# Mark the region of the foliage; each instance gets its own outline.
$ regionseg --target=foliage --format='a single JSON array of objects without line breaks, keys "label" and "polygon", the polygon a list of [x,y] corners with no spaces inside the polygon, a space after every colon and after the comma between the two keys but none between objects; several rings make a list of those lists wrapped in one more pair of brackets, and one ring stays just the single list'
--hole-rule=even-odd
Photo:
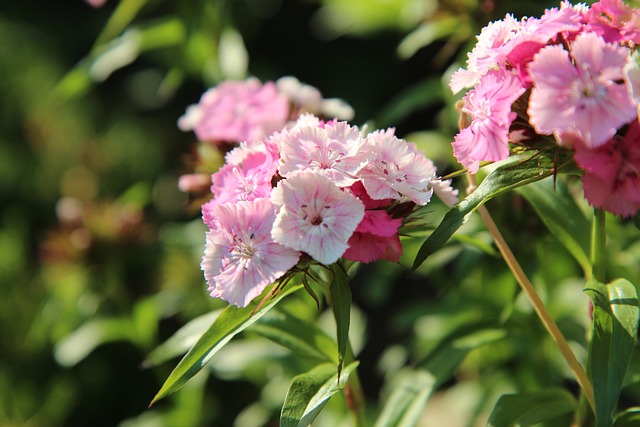
[{"label": "foliage", "polygon": [[[426,152],[464,195],[466,183],[460,178],[449,146],[457,127],[456,97],[447,88],[448,75],[463,63],[476,34],[489,21],[507,13],[536,14],[558,2],[406,1],[377,2],[325,0],[316,2],[109,0],[99,9],[79,0],[63,4],[41,0],[0,4],[0,107],[0,282],[5,294],[0,305],[0,395],[0,426],[47,426],[69,425],[170,426],[230,425],[243,426],[304,425],[447,426],[570,425],[576,411],[584,426],[636,426],[640,401],[640,359],[636,350],[640,248],[638,220],[606,216],[606,250],[598,256],[606,277],[592,277],[592,216],[571,163],[527,153],[478,175],[480,186],[452,209],[437,201],[420,211],[402,239],[404,254],[400,263],[379,262],[312,271],[322,284],[303,282],[298,275],[274,298],[238,310],[208,296],[199,266],[205,239],[198,203],[177,189],[178,176],[196,165],[210,171],[224,162],[220,152],[194,145],[193,136],[178,130],[175,121],[207,88],[224,80],[256,76],[265,81],[291,74],[327,94],[347,100],[355,108],[354,124],[396,128],[396,132]],[[501,258],[476,209],[486,206],[580,362],[586,364],[596,397],[595,416],[581,397],[577,382]]]}]

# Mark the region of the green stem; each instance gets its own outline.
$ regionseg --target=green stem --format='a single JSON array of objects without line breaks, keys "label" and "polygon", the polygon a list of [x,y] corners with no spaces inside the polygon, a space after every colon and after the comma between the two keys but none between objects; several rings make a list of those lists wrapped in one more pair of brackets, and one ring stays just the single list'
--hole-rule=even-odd
[{"label": "green stem", "polygon": [[604,209],[596,208],[594,211],[594,215],[592,233],[591,251],[592,269],[592,277],[602,283],[606,283],[606,268],[605,257],[606,235],[606,226],[605,221],[606,217]]},{"label": "green stem", "polygon": [[493,237],[496,244],[505,261],[511,270],[522,290],[533,306],[538,316],[546,329],[558,347],[573,373],[575,377],[592,409],[595,410],[595,402],[593,388],[581,364],[579,363],[557,325],[547,310],[544,304],[537,294],[533,286],[520,266],[490,215],[485,206],[480,206],[478,210]]}]

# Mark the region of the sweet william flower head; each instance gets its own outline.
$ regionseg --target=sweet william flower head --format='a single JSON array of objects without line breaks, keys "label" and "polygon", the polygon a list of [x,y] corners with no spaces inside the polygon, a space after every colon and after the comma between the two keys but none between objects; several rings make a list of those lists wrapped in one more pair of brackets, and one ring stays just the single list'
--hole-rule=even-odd
[{"label": "sweet william flower head", "polygon": [[199,140],[222,144],[256,140],[261,139],[282,128],[286,123],[290,113],[289,104],[286,98],[278,92],[273,82],[267,82],[263,84],[255,78],[251,78],[244,81],[226,81],[204,93],[198,105],[188,107],[186,114],[178,120],[178,125],[181,130],[193,130]]},{"label": "sweet william flower head", "polygon": [[617,136],[607,143],[595,149],[589,149],[582,146],[576,146],[575,160],[581,168],[585,170],[583,177],[583,185],[586,199],[594,206],[601,208],[620,216],[628,216],[635,215],[640,209],[640,124],[637,120],[632,122],[625,134],[621,137]]},{"label": "sweet william flower head", "polygon": [[298,171],[290,174],[287,178],[280,181],[272,193],[272,201],[280,208],[271,233],[274,241],[297,251],[303,251],[320,263],[328,265],[337,261],[347,249],[349,239],[364,216],[364,204],[351,193],[342,190],[324,176],[308,171]]},{"label": "sweet william flower head", "polygon": [[511,111],[513,104],[526,90],[518,77],[504,68],[488,72],[475,88],[467,93],[463,99],[464,104],[462,111],[470,116],[471,124],[456,135],[453,145],[454,154],[458,161],[472,173],[477,173],[480,161],[497,161],[509,157],[508,139],[510,126],[517,114]]},{"label": "sweet william flower head", "polygon": [[578,35],[571,45],[571,52],[566,51],[562,45],[547,46],[535,56],[529,67],[534,84],[531,94],[528,112],[532,124],[537,133],[547,135],[554,134],[561,144],[571,145],[574,141],[578,141],[587,147],[595,148],[609,141],[621,126],[631,121],[637,115],[636,107],[630,94],[630,90],[624,81],[623,70],[628,62],[629,49],[608,43],[595,33],[583,33]]},{"label": "sweet william flower head", "polygon": [[295,171],[308,170],[323,175],[340,187],[347,187],[358,181],[357,174],[368,163],[370,156],[362,150],[365,141],[361,137],[359,129],[344,122],[333,121],[326,123],[314,120],[307,115],[303,115],[292,129],[281,133],[277,137],[280,147],[280,159],[279,172],[285,178]]},{"label": "sweet william flower head", "polygon": [[375,131],[368,135],[366,149],[372,154],[372,159],[360,173],[361,180],[369,196],[373,199],[390,199],[402,201],[411,201],[419,205],[426,205],[430,200],[433,192],[429,185],[431,180],[435,178],[436,169],[433,163],[428,159],[414,145],[396,137],[394,129],[388,129],[384,131]]},{"label": "sweet william flower head", "polygon": [[276,216],[276,209],[269,199],[257,199],[250,202],[244,201],[219,205],[214,208],[212,228],[206,235],[206,250],[201,264],[211,296],[221,298],[239,307],[243,307],[262,292],[266,286],[276,281],[297,263],[300,255],[298,251],[274,242],[271,236],[271,228]]}]

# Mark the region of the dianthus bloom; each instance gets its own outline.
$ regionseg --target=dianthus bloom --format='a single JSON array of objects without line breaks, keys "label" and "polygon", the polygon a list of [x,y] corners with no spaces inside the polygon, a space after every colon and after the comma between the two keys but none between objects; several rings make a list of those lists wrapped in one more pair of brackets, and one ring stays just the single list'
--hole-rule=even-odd
[{"label": "dianthus bloom", "polygon": [[594,206],[622,216],[628,216],[635,215],[640,209],[640,124],[635,120],[623,136],[614,138],[607,143],[595,149],[588,149],[581,147],[577,147],[575,158],[579,166],[584,169],[583,184],[586,199]]},{"label": "dianthus bloom", "polygon": [[450,85],[454,92],[467,87],[473,87],[463,99],[462,111],[470,116],[471,124],[454,137],[453,150],[459,162],[472,172],[476,172],[482,160],[495,161],[509,157],[509,142],[525,149],[545,151],[553,141],[562,147],[553,151],[573,155],[578,166],[584,171],[583,182],[585,197],[592,205],[622,216],[632,215],[640,211],[639,167],[638,153],[640,149],[638,115],[640,111],[640,72],[634,46],[640,42],[640,11],[617,0],[603,0],[590,6],[562,3],[560,8],[548,9],[541,18],[527,18],[517,21],[508,14],[504,20],[489,24],[478,38],[478,43],[469,56],[466,69],[460,69],[452,77]]},{"label": "dianthus bloom", "polygon": [[[326,122],[306,113],[287,128],[273,134],[265,141],[243,144],[226,154],[226,164],[211,177],[213,198],[202,206],[203,220],[210,230],[207,235],[207,247],[202,265],[212,295],[243,307],[269,284],[279,279],[295,266],[300,255],[305,254],[304,267],[313,262],[328,265],[342,258],[364,262],[380,260],[399,261],[402,250],[398,229],[415,206],[428,204],[435,186],[450,202],[455,193],[447,181],[436,181],[436,167],[413,145],[396,137],[392,129],[365,135],[356,127],[334,120]],[[273,262],[264,258],[273,255]]]},{"label": "dianthus bloom", "polygon": [[204,271],[211,296],[222,298],[234,305],[244,307],[270,284],[282,276],[297,263],[300,255],[298,251],[274,242],[271,236],[271,226],[276,216],[276,210],[270,199],[257,199],[251,202],[243,201],[216,206],[212,213],[213,221],[209,222],[210,231],[206,233],[206,247],[201,266]]},{"label": "dianthus bloom", "polygon": [[539,134],[555,134],[560,143],[564,142],[564,135],[570,135],[570,140],[579,140],[588,147],[595,148],[607,142],[615,134],[617,129],[634,118],[636,114],[636,108],[628,89],[623,80],[623,70],[628,60],[628,49],[607,43],[595,33],[584,33],[579,35],[571,45],[571,52],[567,52],[561,45],[548,46],[541,50],[535,57],[529,68],[535,84],[531,94],[528,112],[532,123]]},{"label": "dianthus bloom", "polygon": [[[562,146],[584,171],[583,184],[586,198],[593,205],[623,216],[633,215],[639,210],[638,199],[638,118],[640,99],[640,72],[634,48],[640,41],[640,11],[617,0],[603,0],[590,6],[582,4],[575,6],[563,1],[560,8],[548,9],[541,18],[525,18],[518,21],[508,14],[504,20],[489,24],[478,38],[478,43],[469,56],[466,69],[459,69],[452,77],[450,86],[454,92],[467,87],[473,87],[462,100],[462,112],[470,116],[470,125],[459,132],[453,143],[454,155],[470,172],[476,172],[481,161],[496,161],[509,157],[509,142],[522,148],[545,152],[554,142]],[[563,152],[555,147],[554,152]]]},{"label": "dianthus bloom", "polygon": [[245,81],[226,81],[204,93],[198,105],[189,107],[186,114],[179,120],[179,127],[183,130],[193,130],[201,141],[220,143],[251,141],[266,137],[273,132],[282,128],[289,118],[289,105],[287,99],[278,92],[274,83],[270,82],[263,84],[255,78],[251,78]]},{"label": "dianthus bloom", "polygon": [[509,157],[508,139],[510,126],[517,114],[511,111],[511,107],[514,101],[524,93],[525,89],[519,78],[502,67],[483,76],[478,85],[463,98],[464,104],[462,112],[471,115],[471,124],[457,135],[453,144],[454,156],[472,173],[477,173],[481,160],[497,161]]}]

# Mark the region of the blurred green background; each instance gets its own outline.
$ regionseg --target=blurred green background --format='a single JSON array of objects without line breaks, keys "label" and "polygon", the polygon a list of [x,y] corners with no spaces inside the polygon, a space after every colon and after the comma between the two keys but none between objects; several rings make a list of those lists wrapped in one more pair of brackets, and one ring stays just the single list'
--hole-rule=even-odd
[{"label": "blurred green background", "polygon": [[[452,98],[446,86],[449,73],[462,64],[482,25],[507,13],[538,15],[556,2],[453,0],[220,0],[201,1],[109,0],[98,9],[80,0],[58,2],[37,0],[0,3],[0,362],[0,426],[275,426],[290,378],[312,366],[249,330],[217,356],[210,370],[195,378],[184,389],[147,410],[149,403],[179,359],[174,357],[155,366],[144,365],[147,355],[189,321],[225,305],[208,297],[199,265],[205,229],[188,196],[177,190],[177,177],[191,171],[196,149],[194,134],[179,132],[176,120],[209,87],[226,78],[257,77],[264,81],[290,75],[319,88],[325,97],[341,97],[357,111],[353,124],[397,128],[397,134],[419,144],[446,174],[456,169],[449,146],[457,127]],[[393,378],[408,365],[425,357],[443,338],[469,327],[494,331],[490,345],[474,350],[429,405],[424,426],[481,426],[496,399],[503,391],[526,391],[549,385],[577,389],[550,340],[519,295],[514,281],[490,245],[490,238],[479,222],[472,219],[458,238],[411,276],[406,267],[382,262],[361,267],[353,277],[355,316],[352,337],[360,350],[360,369],[373,417]],[[581,358],[583,354],[589,304],[581,291],[580,267],[551,235],[520,196],[495,200],[490,205],[509,240]],[[610,230],[618,236],[611,258],[613,272],[638,284],[639,247],[626,222],[615,221]],[[285,304],[293,314],[327,324],[328,316],[302,295]],[[317,425],[335,426],[345,422],[343,402],[334,399]],[[434,228],[445,209],[435,201],[424,228]],[[421,239],[407,239],[404,266],[409,265]],[[623,396],[637,403],[638,386],[630,385]],[[448,422],[437,421],[439,413],[449,413]]]}]

